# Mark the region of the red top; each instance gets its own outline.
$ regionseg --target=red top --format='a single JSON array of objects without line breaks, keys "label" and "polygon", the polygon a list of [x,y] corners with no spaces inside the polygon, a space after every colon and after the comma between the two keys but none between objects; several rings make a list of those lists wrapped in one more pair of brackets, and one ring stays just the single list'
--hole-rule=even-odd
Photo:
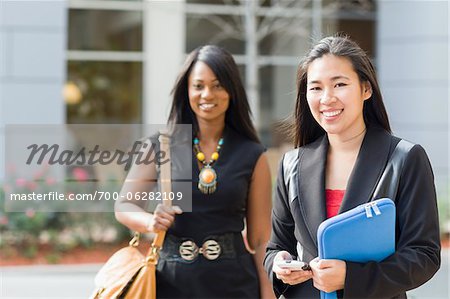
[{"label": "red top", "polygon": [[343,198],[345,194],[345,190],[336,190],[326,189],[326,202],[327,218],[329,218],[333,217],[337,215],[342,202]]}]

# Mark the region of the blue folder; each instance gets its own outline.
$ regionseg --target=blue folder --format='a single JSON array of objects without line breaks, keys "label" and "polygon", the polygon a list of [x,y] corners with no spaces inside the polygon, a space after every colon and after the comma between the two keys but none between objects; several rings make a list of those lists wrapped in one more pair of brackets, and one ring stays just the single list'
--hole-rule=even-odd
[{"label": "blue folder", "polygon": [[[363,263],[371,261],[381,261],[395,252],[395,205],[391,199],[383,198],[364,204],[360,205],[348,211],[326,220],[320,224],[317,234],[318,244],[319,259],[336,259]],[[321,291],[321,299],[333,299],[337,298],[336,292],[328,293]]]}]

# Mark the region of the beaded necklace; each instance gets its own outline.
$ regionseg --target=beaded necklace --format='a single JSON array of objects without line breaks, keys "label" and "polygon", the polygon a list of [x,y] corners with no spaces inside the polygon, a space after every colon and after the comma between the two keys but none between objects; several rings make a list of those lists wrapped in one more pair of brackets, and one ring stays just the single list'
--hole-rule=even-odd
[{"label": "beaded necklace", "polygon": [[220,138],[215,152],[212,153],[210,161],[207,163],[205,155],[201,150],[199,143],[201,143],[197,137],[193,139],[194,144],[194,148],[197,160],[201,162],[203,166],[199,174],[199,179],[198,188],[202,193],[207,194],[211,194],[215,192],[217,187],[217,175],[216,171],[211,166],[218,160],[219,156],[219,152],[223,143],[223,138]]}]

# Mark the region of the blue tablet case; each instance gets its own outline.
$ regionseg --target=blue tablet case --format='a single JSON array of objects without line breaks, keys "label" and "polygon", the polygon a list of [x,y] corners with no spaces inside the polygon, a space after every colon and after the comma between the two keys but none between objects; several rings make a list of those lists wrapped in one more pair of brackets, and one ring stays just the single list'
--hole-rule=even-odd
[{"label": "blue tablet case", "polygon": [[[320,224],[317,234],[319,259],[336,259],[355,262],[381,261],[395,252],[395,205],[391,199],[383,198],[364,204],[360,205],[348,211],[326,220]],[[328,293],[321,291],[321,299],[333,299],[337,298],[336,292]]]}]

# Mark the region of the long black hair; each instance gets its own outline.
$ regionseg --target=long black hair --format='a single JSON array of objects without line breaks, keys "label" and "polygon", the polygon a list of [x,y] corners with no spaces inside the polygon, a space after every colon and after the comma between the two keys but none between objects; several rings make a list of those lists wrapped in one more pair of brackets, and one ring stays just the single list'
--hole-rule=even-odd
[{"label": "long black hair", "polygon": [[312,114],[309,107],[306,96],[307,88],[307,70],[310,64],[315,60],[327,54],[343,57],[349,60],[358,76],[360,82],[369,82],[372,89],[372,95],[368,100],[364,101],[363,110],[363,115],[366,126],[373,126],[380,127],[391,133],[391,130],[387,113],[384,104],[374,68],[370,60],[365,51],[360,48],[358,44],[346,36],[339,35],[324,38],[315,45],[303,59],[300,63],[297,73],[297,97],[291,133],[294,140],[295,147],[299,147],[312,142],[326,133],[322,127],[317,123]]},{"label": "long black hair", "polygon": [[192,110],[189,103],[188,88],[188,79],[194,65],[199,61],[206,63],[217,77],[220,83],[228,93],[230,98],[230,103],[225,116],[225,124],[249,139],[259,143],[256,131],[251,120],[251,113],[246,93],[239,74],[238,68],[231,54],[224,49],[214,45],[205,45],[193,50],[188,56],[175,83],[174,87],[172,91],[173,99],[168,121],[169,125],[184,124],[192,124],[194,137],[198,134],[199,128],[195,114]]}]

